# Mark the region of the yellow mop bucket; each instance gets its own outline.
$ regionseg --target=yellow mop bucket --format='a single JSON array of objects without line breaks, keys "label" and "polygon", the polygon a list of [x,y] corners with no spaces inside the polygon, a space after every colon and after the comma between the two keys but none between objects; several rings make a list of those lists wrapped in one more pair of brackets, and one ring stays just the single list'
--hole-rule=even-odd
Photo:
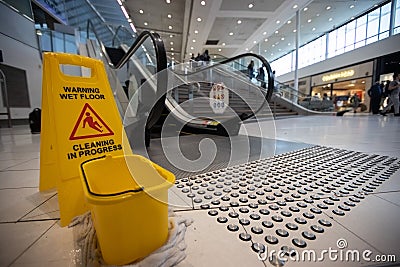
[{"label": "yellow mop bucket", "polygon": [[127,155],[125,156],[105,156],[85,161],[81,165],[81,176],[85,198],[89,205],[103,258],[107,264],[121,265],[130,263],[148,255],[164,244],[168,237],[168,188],[174,184],[176,178],[173,174],[140,155]]}]

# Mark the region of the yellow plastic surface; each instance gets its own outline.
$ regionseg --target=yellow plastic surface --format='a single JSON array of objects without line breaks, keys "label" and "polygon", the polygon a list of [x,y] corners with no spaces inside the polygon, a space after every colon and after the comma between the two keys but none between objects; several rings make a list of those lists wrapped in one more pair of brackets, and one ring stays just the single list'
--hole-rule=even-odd
[{"label": "yellow plastic surface", "polygon": [[[102,62],[98,60],[71,54],[57,53],[44,53],[43,62],[42,115],[41,143],[40,154],[40,179],[39,190],[41,191],[57,188],[60,211],[60,223],[62,227],[69,224],[71,219],[87,211],[88,207],[84,199],[79,174],[80,164],[86,160],[108,154],[117,155],[132,154],[122,123],[106,73]],[[60,65],[67,65],[82,66],[91,69],[91,77],[81,77],[65,75],[60,69]]]},{"label": "yellow plastic surface", "polygon": [[[168,188],[175,183],[175,176],[171,173],[143,157],[136,155],[128,156],[110,156],[83,163],[81,169],[81,176],[85,198],[90,206],[93,220],[103,257],[107,264],[117,265],[128,264],[148,255],[163,245],[168,238]],[[144,190],[132,193],[128,190],[137,190],[144,186]],[[140,180],[138,176],[143,176]]]}]

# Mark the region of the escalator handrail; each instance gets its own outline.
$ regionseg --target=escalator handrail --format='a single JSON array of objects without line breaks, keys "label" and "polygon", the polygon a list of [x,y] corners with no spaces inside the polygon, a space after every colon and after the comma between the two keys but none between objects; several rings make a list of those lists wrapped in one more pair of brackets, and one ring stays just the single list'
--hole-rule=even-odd
[{"label": "escalator handrail", "polygon": [[150,32],[148,31],[144,31],[138,36],[125,54],[116,65],[112,64],[111,61],[107,55],[106,49],[99,38],[99,36],[92,22],[88,19],[87,26],[87,38],[89,38],[89,30],[91,29],[100,45],[103,54],[106,58],[110,67],[114,69],[120,69],[133,55],[148,38],[150,38],[154,47],[156,56],[157,66],[157,80],[158,78],[156,96],[157,101],[152,108],[148,117],[146,127],[150,128],[157,122],[163,111],[165,106],[165,97],[167,90],[167,75],[164,70],[167,68],[167,59],[165,47],[162,39],[159,34]]},{"label": "escalator handrail", "polygon": [[253,116],[263,109],[265,105],[269,102],[272,96],[274,89],[274,74],[268,62],[263,56],[252,53],[244,53],[222,61],[212,65],[204,67],[200,69],[187,74],[174,72],[179,75],[189,76],[206,70],[209,69],[217,67],[217,66],[226,64],[241,58],[244,57],[254,57],[260,60],[265,67],[267,72],[268,78],[268,84],[267,88],[265,88],[259,87],[260,90],[266,91],[265,96],[265,100],[266,100],[263,105],[262,105],[255,111],[246,116],[241,117],[241,120],[245,120]]}]

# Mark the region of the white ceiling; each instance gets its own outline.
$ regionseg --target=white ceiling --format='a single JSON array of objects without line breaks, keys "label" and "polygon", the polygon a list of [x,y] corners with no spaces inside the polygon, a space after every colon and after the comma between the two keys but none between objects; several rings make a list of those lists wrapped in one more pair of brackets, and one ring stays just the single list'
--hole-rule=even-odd
[{"label": "white ceiling", "polygon": [[[300,16],[300,45],[306,43],[369,9],[385,1],[379,0],[267,0],[205,0],[205,5],[201,5],[202,0],[170,0],[169,4],[164,0],[125,0],[124,5],[131,17],[135,26],[139,30],[151,30],[157,32],[162,36],[169,55],[177,60],[189,59],[191,53],[198,54],[208,49],[211,54],[219,54],[228,57],[247,52],[260,53],[270,61],[281,56],[294,49],[295,45],[296,11],[299,10]],[[207,40],[214,40],[218,41],[216,45],[206,45]],[[252,9],[247,6],[253,4]],[[293,8],[296,4],[298,8]],[[138,12],[143,9],[143,13]],[[169,13],[172,17],[168,18]]]}]

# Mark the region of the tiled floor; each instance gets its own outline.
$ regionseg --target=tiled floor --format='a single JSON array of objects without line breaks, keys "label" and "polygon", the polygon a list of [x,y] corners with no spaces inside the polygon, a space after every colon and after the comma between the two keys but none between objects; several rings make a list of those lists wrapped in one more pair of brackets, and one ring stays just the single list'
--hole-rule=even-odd
[{"label": "tiled floor", "polygon": [[[5,128],[0,129],[0,254],[0,266],[77,266],[76,256],[79,252],[74,247],[74,237],[72,229],[67,227],[61,228],[58,222],[59,215],[56,191],[42,193],[38,191],[39,177],[39,155],[40,135],[31,135],[28,126],[16,126],[11,129]],[[392,116],[354,116],[350,114],[343,117],[312,116],[277,120],[275,123],[267,122],[244,124],[241,133],[276,140],[276,153],[282,153],[316,145],[400,158],[400,119]],[[395,254],[400,263],[400,236],[397,225],[400,218],[400,171],[397,171],[370,195],[347,216],[333,219],[323,214],[328,219],[334,220],[336,225],[332,231],[326,233],[324,240],[309,247],[318,250],[332,245],[338,238],[344,236],[352,249],[369,249],[375,253]],[[179,266],[273,266],[267,261],[260,261],[250,247],[250,243],[240,241],[237,234],[233,234],[226,229],[226,225],[216,223],[215,218],[207,215],[207,210],[191,209],[191,203],[179,196],[180,190],[173,188],[182,208],[176,214],[193,218],[194,222],[186,233],[187,257]],[[320,266],[322,263],[296,263],[289,262],[284,266]],[[327,262],[323,265],[350,266],[358,266],[354,262],[346,264]],[[361,263],[358,265],[377,265],[377,261],[367,264]]]}]

